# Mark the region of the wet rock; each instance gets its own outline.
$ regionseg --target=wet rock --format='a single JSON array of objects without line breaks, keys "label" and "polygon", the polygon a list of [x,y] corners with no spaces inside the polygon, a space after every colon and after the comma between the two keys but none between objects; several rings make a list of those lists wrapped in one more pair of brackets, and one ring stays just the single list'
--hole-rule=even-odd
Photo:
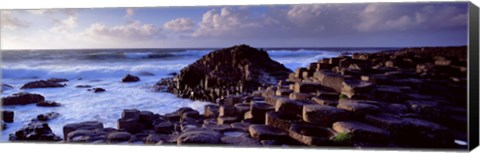
[{"label": "wet rock", "polygon": [[127,119],[131,119],[129,118],[137,120],[140,118],[140,111],[136,109],[124,109],[122,113],[122,118]]},{"label": "wet rock", "polygon": [[88,91],[93,91],[95,93],[105,92],[106,90],[102,88],[90,88],[92,89],[88,89]]},{"label": "wet rock", "polygon": [[315,126],[310,124],[300,123],[293,123],[290,128],[289,131],[289,135],[294,139],[306,145],[323,146],[330,146],[334,144],[332,140],[335,137],[336,133],[332,129],[325,127]]},{"label": "wet rock", "polygon": [[21,87],[21,89],[25,89],[38,88],[50,88],[63,87],[67,85],[65,84],[61,84],[57,82],[44,80],[39,80],[37,81],[29,82],[25,84]]},{"label": "wet rock", "polygon": [[61,141],[62,139],[54,134],[51,129],[47,123],[37,122],[32,122],[27,125],[28,126],[23,127],[15,132],[15,133],[9,135],[9,140],[12,141]]},{"label": "wet rock", "polygon": [[63,78],[49,78],[51,79],[48,79],[45,81],[58,83],[63,82],[67,82],[70,80]]},{"label": "wet rock", "polygon": [[14,113],[13,111],[3,110],[2,111],[2,120],[5,122],[10,123],[14,122]]},{"label": "wet rock", "polygon": [[140,81],[140,78],[138,76],[130,75],[132,74],[127,74],[122,80],[122,82],[136,82]]},{"label": "wet rock", "polygon": [[222,138],[222,134],[221,133],[209,130],[200,130],[196,131],[187,131],[183,133],[178,137],[177,142],[178,145],[189,144],[216,144],[214,145],[220,144],[222,143],[221,138]]},{"label": "wet rock", "polygon": [[127,132],[111,132],[113,133],[109,133],[106,140],[107,140],[108,143],[115,143],[130,142],[133,138],[134,136]]},{"label": "wet rock", "polygon": [[45,100],[45,99],[42,95],[38,94],[21,92],[22,93],[16,93],[6,97],[2,97],[3,106],[16,105],[23,105],[35,103],[41,102]]},{"label": "wet rock", "polygon": [[63,128],[63,133],[66,140],[67,140],[66,136],[71,132],[78,130],[85,130],[90,131],[98,129],[103,129],[103,123],[96,121],[86,121],[88,122],[84,122],[76,123],[66,124]]},{"label": "wet rock", "polygon": [[346,120],[351,118],[351,115],[348,111],[334,107],[330,106],[318,105],[304,105],[302,113],[303,119],[305,121],[313,124],[322,125],[328,126],[337,121]]},{"label": "wet rock", "polygon": [[93,86],[89,85],[77,85],[74,87],[79,88],[90,88]]},{"label": "wet rock", "polygon": [[347,133],[352,135],[352,139],[355,141],[362,142],[371,142],[386,143],[390,136],[390,135],[389,131],[364,123],[355,121],[338,121],[340,122],[335,122],[332,127],[337,133]]},{"label": "wet rock", "polygon": [[36,121],[34,120],[38,121],[42,121],[45,122],[56,118],[61,114],[54,112],[48,112],[50,113],[41,114],[37,115],[36,119],[33,120]]},{"label": "wet rock", "polygon": [[36,105],[36,106],[43,107],[56,107],[61,106],[61,104],[53,101],[40,101],[42,102],[38,102]]},{"label": "wet rock", "polygon": [[288,141],[289,137],[288,133],[285,131],[271,126],[261,125],[250,125],[249,128],[249,132],[251,136],[252,137],[258,140],[273,140],[284,141]]},{"label": "wet rock", "polygon": [[73,131],[68,133],[68,135],[65,135],[65,142],[72,143],[86,143],[84,142],[93,143],[105,143],[106,135],[107,134],[106,132],[99,129],[91,130],[78,129],[78,130]]}]

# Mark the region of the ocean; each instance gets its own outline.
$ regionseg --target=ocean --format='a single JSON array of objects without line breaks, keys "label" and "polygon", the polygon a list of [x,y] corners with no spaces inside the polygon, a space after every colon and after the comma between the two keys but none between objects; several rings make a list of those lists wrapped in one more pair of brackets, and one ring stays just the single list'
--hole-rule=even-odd
[{"label": "ocean", "polygon": [[[25,125],[38,115],[50,112],[56,112],[61,113],[59,117],[48,122],[54,133],[63,138],[62,128],[66,124],[93,120],[103,122],[105,127],[115,127],[123,109],[133,109],[146,110],[161,114],[172,112],[181,107],[190,107],[203,113],[203,106],[209,103],[178,98],[173,94],[153,91],[151,87],[162,78],[169,77],[169,73],[174,73],[215,49],[83,49],[73,50],[2,50],[1,67],[2,84],[12,85],[14,89],[3,89],[2,98],[15,93],[22,92],[38,93],[44,96],[46,100],[55,101],[63,105],[59,107],[38,107],[34,104],[2,107],[6,110],[11,110],[15,112],[14,123],[8,123],[8,128],[2,132],[0,141],[8,141],[8,135]],[[387,48],[330,48],[326,49],[316,48],[295,49],[291,48],[284,49],[280,48],[266,49],[272,59],[281,63],[293,71],[298,67],[304,67],[322,58],[335,57],[346,52],[352,53],[357,52],[373,52],[385,50]],[[69,80],[66,87],[58,88],[20,89],[21,86],[27,82],[50,78],[65,78]],[[76,88],[77,85],[89,85],[106,89],[108,91],[101,93],[94,93],[84,88]],[[121,79],[128,74],[140,76],[141,81],[133,83],[122,83]]]}]

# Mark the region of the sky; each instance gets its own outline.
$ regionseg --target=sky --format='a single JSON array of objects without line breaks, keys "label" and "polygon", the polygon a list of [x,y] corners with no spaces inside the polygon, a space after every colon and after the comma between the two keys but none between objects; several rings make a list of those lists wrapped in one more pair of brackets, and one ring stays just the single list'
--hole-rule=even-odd
[{"label": "sky", "polygon": [[225,47],[240,44],[248,44],[255,47],[404,47],[427,46],[453,46],[467,44],[468,2],[448,2],[424,3],[367,3],[276,5],[221,6],[117,8],[52,9],[34,10],[1,10],[1,26],[0,49],[68,49],[91,48],[202,48]]}]

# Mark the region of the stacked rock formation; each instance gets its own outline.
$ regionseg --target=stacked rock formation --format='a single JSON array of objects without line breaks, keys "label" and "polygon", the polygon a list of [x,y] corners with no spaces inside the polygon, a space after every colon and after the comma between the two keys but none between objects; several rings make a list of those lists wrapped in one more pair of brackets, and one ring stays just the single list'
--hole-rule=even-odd
[{"label": "stacked rock formation", "polygon": [[249,93],[256,90],[261,86],[275,84],[280,80],[286,79],[288,75],[291,71],[281,64],[270,59],[266,51],[256,49],[246,45],[240,45],[211,52],[183,69],[174,78],[164,79],[157,84],[157,89],[165,89],[183,98],[188,98],[196,100],[214,101],[219,98],[224,98],[228,95],[232,95],[242,93]]}]

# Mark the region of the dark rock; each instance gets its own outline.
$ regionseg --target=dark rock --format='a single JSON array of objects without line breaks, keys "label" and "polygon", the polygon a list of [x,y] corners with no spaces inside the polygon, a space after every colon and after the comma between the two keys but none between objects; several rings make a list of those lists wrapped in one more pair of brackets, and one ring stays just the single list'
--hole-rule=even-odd
[{"label": "dark rock", "polygon": [[304,105],[309,104],[314,104],[300,101],[291,100],[287,98],[280,98],[282,99],[278,99],[275,106],[275,111],[278,112],[279,112],[288,116],[295,117],[301,117],[302,115],[302,110]]},{"label": "dark rock", "polygon": [[20,129],[14,133],[9,135],[9,140],[12,141],[61,141],[62,139],[54,134],[47,123],[37,122],[31,122],[26,126]]},{"label": "dark rock", "polygon": [[2,118],[4,122],[10,123],[14,122],[14,113],[13,111],[3,110],[2,111]]},{"label": "dark rock", "polygon": [[262,125],[250,125],[249,128],[249,132],[251,136],[252,137],[258,140],[270,140],[287,141],[289,140],[289,136],[287,132],[281,129],[270,126]]},{"label": "dark rock", "polygon": [[345,120],[350,119],[351,115],[348,111],[334,107],[330,106],[318,105],[304,105],[302,114],[304,122],[305,121],[314,124],[328,126],[337,121]]},{"label": "dark rock", "polygon": [[146,126],[140,123],[139,122],[138,117],[137,119],[133,118],[121,118],[119,119],[118,120],[118,129],[123,129],[130,133],[136,133],[142,131],[145,127]]},{"label": "dark rock", "polygon": [[88,89],[88,91],[93,91],[95,93],[105,92],[106,90],[102,88],[91,88],[93,89]]},{"label": "dark rock", "polygon": [[86,121],[88,122],[74,123],[70,124],[66,124],[63,128],[63,133],[66,140],[67,140],[67,135],[71,132],[78,130],[85,130],[90,131],[98,129],[103,129],[103,123],[96,121]]},{"label": "dark rock", "polygon": [[236,109],[233,105],[231,106],[223,105],[225,106],[220,106],[219,112],[219,116],[222,117],[232,116],[236,116]]},{"label": "dark rock", "polygon": [[111,132],[113,133],[109,133],[107,137],[107,142],[110,143],[116,143],[129,142],[133,139],[133,135],[129,134],[131,133],[125,132]]},{"label": "dark rock", "polygon": [[61,114],[54,112],[49,112],[49,113],[37,115],[36,119],[33,120],[36,121],[34,120],[41,121],[45,122],[56,118]]},{"label": "dark rock", "polygon": [[56,107],[61,106],[61,104],[53,101],[40,101],[42,102],[38,102],[36,105],[36,106],[43,107]]},{"label": "dark rock", "polygon": [[0,125],[2,130],[4,130],[8,128],[7,124],[2,120],[0,120]]},{"label": "dark rock", "polygon": [[152,124],[153,121],[155,117],[154,113],[149,111],[141,111],[139,114],[139,121],[145,124],[146,125]]},{"label": "dark rock", "polygon": [[275,110],[274,109],[274,107],[266,103],[255,102],[251,104],[250,111],[249,111],[246,113],[245,114],[244,119],[250,119],[255,123],[261,124],[265,122],[265,116],[266,112]]},{"label": "dark rock", "polygon": [[245,123],[238,122],[230,124],[232,128],[241,129],[245,131],[248,131],[248,127],[252,124],[249,123]]},{"label": "dark rock", "polygon": [[29,82],[25,84],[21,87],[21,89],[25,89],[38,88],[50,88],[63,87],[67,84],[61,84],[57,82],[51,81],[42,80],[38,80],[38,81]]},{"label": "dark rock", "polygon": [[321,127],[303,123],[293,123],[290,128],[289,131],[289,135],[294,139],[304,144],[312,146],[312,145],[317,146],[330,146],[334,144],[332,140],[335,137],[336,133],[332,129],[325,127]]},{"label": "dark rock", "polygon": [[214,102],[216,98],[223,97],[237,93],[250,93],[256,90],[260,86],[264,84],[275,84],[280,80],[286,79],[291,71],[281,64],[271,59],[266,51],[256,49],[246,45],[241,45],[214,51],[204,56],[200,59],[181,70],[179,74],[175,76],[171,83],[165,83],[169,86],[168,91],[174,93],[180,97],[194,99],[204,100]]},{"label": "dark rock", "polygon": [[380,108],[374,105],[365,103],[351,102],[342,102],[337,105],[337,108],[343,109],[351,112],[354,114],[358,115],[373,114],[378,113],[380,110]]},{"label": "dark rock", "polygon": [[217,118],[217,124],[229,124],[233,123],[241,121],[240,120],[240,118],[236,116],[221,116]]},{"label": "dark rock", "polygon": [[63,82],[67,82],[70,80],[63,78],[49,78],[51,79],[48,79],[45,81],[58,83]]},{"label": "dark rock", "polygon": [[289,130],[291,125],[291,124],[299,122],[301,122],[303,121],[299,118],[292,118],[291,116],[287,116],[277,112],[273,112],[267,112],[266,117],[266,125],[278,128],[285,130]]},{"label": "dark rock", "polygon": [[238,146],[244,146],[248,147],[259,146],[262,144],[259,141],[252,138],[248,136],[235,137],[229,136],[225,136],[221,138],[222,143],[224,144]]},{"label": "dark rock", "polygon": [[128,74],[122,79],[122,82],[136,82],[140,81],[140,78],[137,76],[132,75]]},{"label": "dark rock", "polygon": [[122,113],[122,118],[127,119],[132,119],[139,120],[140,118],[140,111],[136,109],[124,109]]},{"label": "dark rock", "polygon": [[78,88],[91,88],[93,86],[89,85],[78,85],[74,87]]},{"label": "dark rock", "polygon": [[208,104],[210,105],[205,105],[204,110],[204,117],[207,118],[214,118],[218,117],[219,113],[219,107],[216,105]]},{"label": "dark rock", "polygon": [[42,95],[38,94],[28,93],[20,92],[22,93],[16,93],[6,97],[2,97],[3,106],[14,105],[23,105],[35,103],[41,102],[45,100],[45,99]]},{"label": "dark rock", "polygon": [[107,131],[104,131],[100,129],[84,130],[86,129],[79,129],[68,133],[68,135],[65,135],[65,142],[72,143],[86,143],[84,142],[93,143],[105,143],[105,142]]},{"label": "dark rock", "polygon": [[175,129],[174,128],[174,124],[170,123],[172,122],[165,121],[163,122],[162,122],[154,124],[154,126],[155,132],[163,134],[168,134],[173,133]]},{"label": "dark rock", "polygon": [[390,135],[389,131],[364,123],[355,121],[338,121],[340,122],[335,122],[332,127],[338,133],[347,133],[352,135],[352,137],[353,141],[364,142],[388,143],[388,138],[389,140]]},{"label": "dark rock", "polygon": [[187,131],[183,133],[178,137],[177,142],[178,145],[189,144],[220,144],[222,143],[221,138],[222,138],[222,134],[221,133],[209,130],[199,130],[195,131]]}]

